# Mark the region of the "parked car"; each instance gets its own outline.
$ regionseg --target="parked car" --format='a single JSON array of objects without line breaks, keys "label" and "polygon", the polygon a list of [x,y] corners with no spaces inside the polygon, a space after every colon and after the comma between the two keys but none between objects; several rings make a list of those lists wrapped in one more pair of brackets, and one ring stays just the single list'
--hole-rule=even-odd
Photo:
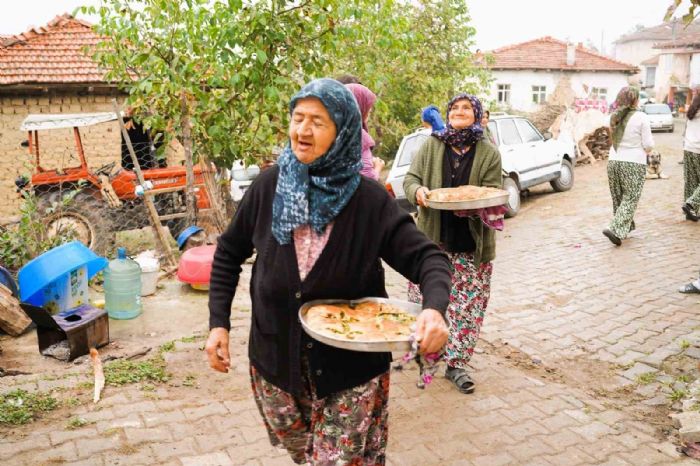
[{"label": "parked car", "polygon": [[669,106],[663,103],[655,103],[653,104],[647,104],[642,106],[642,111],[648,115],[652,131],[667,131],[672,133],[674,130],[674,122],[672,112]]},{"label": "parked car", "polygon": [[[502,156],[503,188],[510,193],[507,216],[514,217],[520,209],[520,196],[522,191],[539,184],[549,182],[555,191],[566,191],[572,188],[574,183],[574,168],[577,151],[574,143],[555,140],[547,133],[543,136],[526,118],[510,115],[492,113],[489,129]],[[413,158],[421,145],[430,135],[430,130],[421,129],[403,138],[387,178],[386,187],[395,197],[400,205],[411,212],[416,210],[407,200],[403,188],[403,181]]]}]

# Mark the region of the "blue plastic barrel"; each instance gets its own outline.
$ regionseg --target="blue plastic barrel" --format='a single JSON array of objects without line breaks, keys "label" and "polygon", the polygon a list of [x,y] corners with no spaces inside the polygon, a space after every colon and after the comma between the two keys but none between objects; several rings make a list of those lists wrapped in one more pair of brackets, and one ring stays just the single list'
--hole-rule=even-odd
[{"label": "blue plastic barrel", "polygon": [[117,254],[117,258],[109,262],[108,266],[105,270],[104,275],[105,307],[110,318],[117,319],[131,319],[140,315],[142,309],[141,304],[141,269],[138,263],[128,258],[124,248],[118,248]]}]

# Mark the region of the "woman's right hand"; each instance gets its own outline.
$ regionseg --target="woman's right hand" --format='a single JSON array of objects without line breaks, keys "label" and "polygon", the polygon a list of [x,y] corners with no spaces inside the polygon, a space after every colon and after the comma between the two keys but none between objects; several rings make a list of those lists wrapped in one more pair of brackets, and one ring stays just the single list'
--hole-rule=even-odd
[{"label": "woman's right hand", "polygon": [[426,187],[425,186],[421,186],[416,192],[416,201],[419,206],[424,207],[428,207],[427,204],[428,195],[430,194],[430,190]]},{"label": "woman's right hand", "polygon": [[229,331],[226,329],[221,327],[217,327],[210,330],[210,333],[206,343],[205,348],[208,358],[210,367],[217,371],[227,373],[230,367],[229,338]]}]

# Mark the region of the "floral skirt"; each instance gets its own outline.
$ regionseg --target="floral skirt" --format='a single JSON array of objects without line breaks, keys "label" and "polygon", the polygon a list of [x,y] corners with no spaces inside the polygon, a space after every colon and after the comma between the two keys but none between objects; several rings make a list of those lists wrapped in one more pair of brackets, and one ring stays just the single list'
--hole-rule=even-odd
[{"label": "floral skirt", "polygon": [[[493,264],[489,262],[479,265],[475,265],[472,253],[451,253],[447,253],[450,260],[452,276],[452,285],[449,304],[446,315],[449,327],[449,336],[445,351],[445,360],[449,366],[465,369],[473,354],[484,318],[490,295],[490,286]],[[408,282],[408,300],[417,303],[422,303],[422,296],[418,285]]]},{"label": "floral skirt", "polygon": [[295,463],[300,464],[309,463],[313,465],[384,465],[388,433],[388,406],[390,377],[388,371],[364,384],[318,399],[310,377],[306,358],[302,358],[302,370],[304,382],[304,393],[298,397],[284,391],[265,380],[251,364],[250,369],[251,382],[255,400],[264,421],[271,443],[286,449]]}]

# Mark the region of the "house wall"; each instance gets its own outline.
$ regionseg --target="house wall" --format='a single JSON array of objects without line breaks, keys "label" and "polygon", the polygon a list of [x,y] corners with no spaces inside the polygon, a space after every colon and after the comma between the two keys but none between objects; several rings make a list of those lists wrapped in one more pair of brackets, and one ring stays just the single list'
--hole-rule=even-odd
[{"label": "house wall", "polygon": [[492,71],[494,79],[491,85],[489,98],[495,102],[497,101],[497,94],[498,84],[511,84],[511,96],[510,107],[513,109],[528,112],[536,111],[540,106],[532,102],[532,86],[545,84],[547,96],[551,95],[560,79],[565,75],[569,76],[572,89],[577,97],[583,98],[589,96],[590,90],[594,87],[607,88],[607,98],[609,102],[613,100],[621,88],[628,85],[628,75],[621,72],[578,72],[518,70]]},{"label": "house wall", "polygon": [[659,62],[656,73],[656,79],[654,88],[657,101],[665,102],[670,88],[674,86],[679,87],[685,87],[689,86],[691,77],[691,53],[676,53],[672,50],[660,55]]},{"label": "house wall", "polygon": [[[75,93],[53,93],[49,95],[0,95],[0,216],[17,215],[19,211],[20,201],[15,189],[14,180],[21,175],[30,176],[33,170],[32,159],[27,148],[20,145],[28,136],[26,132],[18,130],[22,122],[30,113],[56,114],[61,113],[80,113],[112,111],[112,95],[79,95]],[[80,129],[85,154],[89,167],[96,168],[116,160],[118,166],[121,159],[121,140],[118,122],[110,122]],[[39,143],[42,168],[60,168],[80,165],[72,129],[58,129],[39,132]],[[168,153],[169,162],[174,162],[177,158],[183,159],[180,148],[175,148]]]},{"label": "house wall", "polygon": [[649,40],[636,40],[623,43],[616,43],[615,46],[613,55],[616,60],[633,65],[638,66],[644,61],[658,54],[660,50],[652,48],[655,43],[659,43],[659,41]]}]

